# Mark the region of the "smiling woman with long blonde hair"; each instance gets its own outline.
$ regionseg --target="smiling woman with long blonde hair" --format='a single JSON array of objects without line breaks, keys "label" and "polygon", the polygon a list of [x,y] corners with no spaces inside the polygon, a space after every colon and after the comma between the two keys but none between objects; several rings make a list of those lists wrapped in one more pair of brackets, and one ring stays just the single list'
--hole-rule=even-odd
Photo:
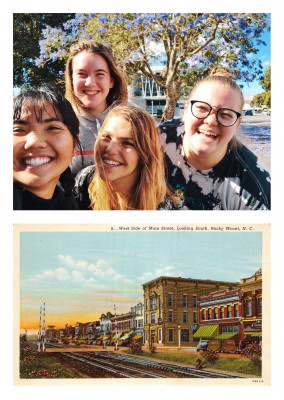
[{"label": "smiling woman with long blonde hair", "polygon": [[82,209],[91,208],[95,210],[142,210],[175,209],[174,203],[171,199],[171,194],[166,184],[164,168],[163,155],[159,142],[159,132],[152,116],[142,109],[135,106],[118,106],[109,112],[103,124],[94,148],[95,167],[88,167],[79,173],[76,178],[75,193]]}]

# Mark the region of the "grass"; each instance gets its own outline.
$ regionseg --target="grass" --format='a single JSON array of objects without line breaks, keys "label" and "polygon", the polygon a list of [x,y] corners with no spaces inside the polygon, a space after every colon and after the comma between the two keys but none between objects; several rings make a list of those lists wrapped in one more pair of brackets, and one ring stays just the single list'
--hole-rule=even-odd
[{"label": "grass", "polygon": [[[158,359],[166,361],[182,363],[196,367],[196,361],[198,358],[202,360],[202,365],[204,365],[205,369],[208,368],[230,372],[256,376],[261,377],[261,367],[254,365],[254,363],[249,360],[245,358],[234,359],[232,358],[218,358],[215,362],[211,363],[207,362],[204,357],[197,355],[196,356],[190,355],[181,354],[159,353],[152,353],[144,352],[143,357]],[[130,350],[126,352],[130,354]]]},{"label": "grass", "polygon": [[[43,371],[38,375],[33,378],[42,378],[47,379],[52,377],[57,378],[75,378],[79,377],[69,369],[61,364],[53,360],[45,354],[39,353],[32,349],[24,353],[21,349],[20,354],[20,369],[19,373],[21,379],[31,379],[30,374],[34,371]],[[28,358],[31,357],[35,357],[35,361],[30,361]],[[42,372],[46,370],[46,373]],[[25,357],[27,359],[24,361]]]}]

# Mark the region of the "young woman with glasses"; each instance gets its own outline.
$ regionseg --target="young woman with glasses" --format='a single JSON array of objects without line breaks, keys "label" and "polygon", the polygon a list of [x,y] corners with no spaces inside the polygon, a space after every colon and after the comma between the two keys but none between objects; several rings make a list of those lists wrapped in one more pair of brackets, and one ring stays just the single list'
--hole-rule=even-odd
[{"label": "young woman with glasses", "polygon": [[230,210],[245,209],[264,210],[270,209],[270,174],[262,162],[247,148],[236,139],[236,133],[241,121],[244,99],[242,92],[227,69],[218,67],[214,69],[210,76],[198,82],[191,92],[190,97],[186,105],[183,120],[170,120],[160,125],[161,139],[165,154],[168,183],[177,195],[181,196],[183,208],[198,210],[204,209],[209,210],[217,209]]}]

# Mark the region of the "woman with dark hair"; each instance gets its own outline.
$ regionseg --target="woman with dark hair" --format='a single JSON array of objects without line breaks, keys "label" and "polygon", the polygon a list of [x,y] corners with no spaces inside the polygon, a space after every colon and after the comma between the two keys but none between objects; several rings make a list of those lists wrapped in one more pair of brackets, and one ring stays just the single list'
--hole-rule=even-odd
[{"label": "woman with dark hair", "polygon": [[137,106],[117,106],[108,113],[100,131],[94,149],[95,166],[90,166],[79,172],[76,178],[74,193],[81,209],[108,210],[140,210],[175,209],[174,198],[166,184],[162,151],[159,142],[159,133],[154,120],[150,114]]},{"label": "woman with dark hair", "polygon": [[109,48],[101,43],[90,40],[85,40],[71,46],[69,55],[66,66],[65,75],[66,92],[65,97],[69,100],[78,116],[80,123],[80,139],[82,146],[83,153],[77,152],[73,158],[70,167],[74,175],[83,168],[94,163],[93,156],[93,151],[95,142],[102,124],[108,112],[116,105],[127,103],[127,85],[126,80],[123,75],[116,66],[115,60]]},{"label": "woman with dark hair", "polygon": [[168,182],[177,195],[181,197],[184,208],[195,210],[270,210],[270,174],[262,162],[252,152],[236,139],[237,128],[240,124],[244,102],[244,98],[241,90],[228,70],[217,66],[212,72],[210,76],[198,82],[192,91],[186,105],[183,120],[170,120],[160,125],[162,145],[164,149]]},{"label": "woman with dark hair", "polygon": [[79,209],[72,195],[73,181],[69,167],[74,151],[79,144],[79,121],[69,102],[59,92],[45,88],[27,89],[14,98],[13,119],[13,170],[14,192],[14,209],[21,210],[48,210]]}]

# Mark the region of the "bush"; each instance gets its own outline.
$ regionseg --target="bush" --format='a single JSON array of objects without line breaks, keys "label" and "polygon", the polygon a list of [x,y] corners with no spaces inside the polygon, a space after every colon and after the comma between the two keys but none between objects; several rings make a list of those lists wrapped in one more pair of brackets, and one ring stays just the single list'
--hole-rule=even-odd
[{"label": "bush", "polygon": [[141,344],[139,342],[135,341],[134,341],[132,342],[131,342],[129,347],[132,354],[141,354],[143,353]]},{"label": "bush", "polygon": [[156,347],[152,344],[151,344],[148,346],[150,353],[155,353]]},{"label": "bush", "polygon": [[219,353],[217,351],[213,350],[206,350],[203,355],[205,359],[205,360],[211,364],[215,363],[218,359],[219,357]]},{"label": "bush", "polygon": [[262,351],[261,345],[256,342],[252,343],[253,344],[248,345],[244,353],[244,356],[248,358],[254,365],[259,366],[261,365],[261,361]]}]

